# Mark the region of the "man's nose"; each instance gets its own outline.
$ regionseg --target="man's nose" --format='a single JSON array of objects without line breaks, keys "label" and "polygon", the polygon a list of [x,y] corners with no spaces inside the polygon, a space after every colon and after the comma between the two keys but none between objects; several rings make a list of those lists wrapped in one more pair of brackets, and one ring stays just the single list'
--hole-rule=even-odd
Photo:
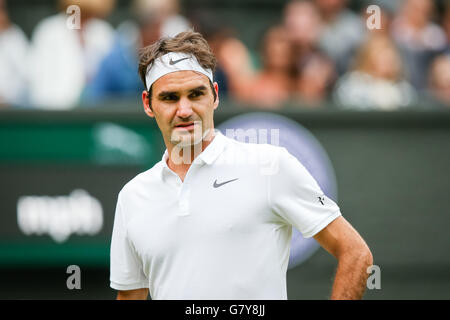
[{"label": "man's nose", "polygon": [[177,116],[181,118],[185,118],[189,117],[193,113],[192,108],[192,102],[186,97],[181,97],[178,104],[177,115]]}]

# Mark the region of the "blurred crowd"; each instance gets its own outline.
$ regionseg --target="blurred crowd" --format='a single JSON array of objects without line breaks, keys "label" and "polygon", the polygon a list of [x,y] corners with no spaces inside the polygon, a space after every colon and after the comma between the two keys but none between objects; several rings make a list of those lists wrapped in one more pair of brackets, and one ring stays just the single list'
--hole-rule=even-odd
[{"label": "blurred crowd", "polygon": [[[45,109],[68,109],[83,105],[99,105],[106,100],[139,96],[144,88],[137,73],[139,50],[161,37],[172,36],[184,30],[193,29],[202,33],[207,39],[218,60],[218,66],[214,76],[219,85],[220,96],[241,104],[266,109],[276,109],[287,105],[305,108],[318,108],[328,105],[343,109],[372,110],[391,110],[421,106],[427,108],[450,107],[450,0],[439,6],[432,0],[371,1],[380,9],[380,20],[375,19],[378,12],[364,9],[358,12],[350,10],[347,0],[298,0],[288,2],[279,13],[279,23],[268,28],[261,39],[258,52],[252,52],[240,38],[239,31],[221,23],[210,13],[195,9],[191,15],[182,15],[183,9],[178,0],[130,0],[131,19],[122,22],[114,29],[106,20],[115,8],[116,0],[58,0],[60,13],[47,17],[37,24],[29,41],[19,26],[10,21],[5,0],[0,0],[0,106],[28,106]],[[69,26],[77,17],[68,20],[67,7],[77,5],[81,10],[78,29]]]}]

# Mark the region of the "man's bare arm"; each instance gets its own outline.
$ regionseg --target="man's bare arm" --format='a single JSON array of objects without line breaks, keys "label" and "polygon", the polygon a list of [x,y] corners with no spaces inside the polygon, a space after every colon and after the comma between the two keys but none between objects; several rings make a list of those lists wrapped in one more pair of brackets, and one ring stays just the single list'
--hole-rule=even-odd
[{"label": "man's bare arm", "polygon": [[367,272],[367,268],[373,264],[373,258],[370,250],[365,242],[355,229],[341,216],[336,219],[325,228],[318,233],[314,237],[318,243],[338,260],[338,264],[331,295],[331,299],[335,300],[340,299],[361,299],[364,293],[368,276]]},{"label": "man's bare arm", "polygon": [[147,300],[149,292],[149,288],[143,288],[139,289],[122,291],[119,291],[117,296],[117,300]]}]

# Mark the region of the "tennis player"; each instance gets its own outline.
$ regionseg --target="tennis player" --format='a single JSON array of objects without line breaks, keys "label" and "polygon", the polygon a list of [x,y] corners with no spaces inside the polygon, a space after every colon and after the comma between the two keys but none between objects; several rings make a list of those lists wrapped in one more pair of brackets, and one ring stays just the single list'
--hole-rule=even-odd
[{"label": "tennis player", "polygon": [[338,264],[330,299],[361,299],[365,290],[368,268],[372,263],[372,255],[365,242],[357,232],[343,217],[338,206],[332,200],[325,196],[316,182],[301,163],[284,148],[265,144],[246,144],[231,139],[214,129],[213,113],[219,104],[218,85],[213,78],[216,60],[202,34],[189,31],[181,33],[173,38],[164,38],[145,48],[140,58],[139,72],[145,86],[142,96],[145,113],[156,120],[166,147],[162,160],[127,183],[119,193],[112,237],[110,286],[118,291],[117,299],[147,299],[149,294],[154,299],[287,299],[286,277],[293,226],[307,238],[312,237],[338,260]]}]

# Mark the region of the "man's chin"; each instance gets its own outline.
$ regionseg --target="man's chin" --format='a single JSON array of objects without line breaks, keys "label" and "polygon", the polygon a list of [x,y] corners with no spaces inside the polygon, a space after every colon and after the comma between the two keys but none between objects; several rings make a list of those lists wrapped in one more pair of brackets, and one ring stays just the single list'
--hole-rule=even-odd
[{"label": "man's chin", "polygon": [[176,147],[180,148],[184,148],[191,147],[196,144],[191,140],[189,139],[185,139],[187,140],[182,140],[176,143]]},{"label": "man's chin", "polygon": [[190,147],[202,142],[202,136],[196,137],[195,138],[193,133],[185,133],[187,134],[183,134],[177,135],[178,136],[172,138],[171,142],[176,146],[180,148]]}]

